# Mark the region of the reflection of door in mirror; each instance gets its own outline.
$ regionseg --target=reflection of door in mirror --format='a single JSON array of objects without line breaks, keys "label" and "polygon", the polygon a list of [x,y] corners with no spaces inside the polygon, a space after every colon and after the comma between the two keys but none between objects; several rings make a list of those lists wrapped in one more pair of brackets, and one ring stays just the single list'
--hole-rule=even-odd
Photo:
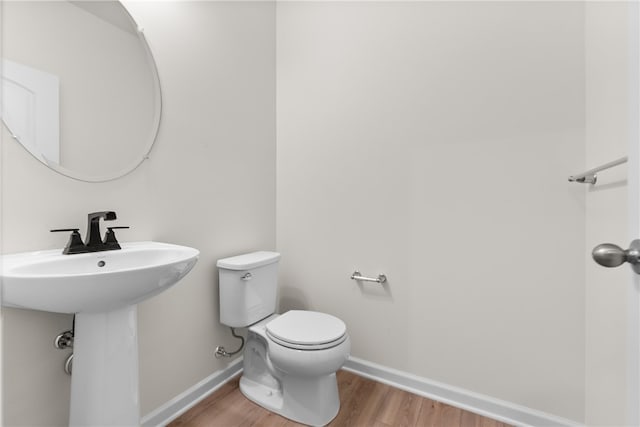
[{"label": "reflection of door in mirror", "polygon": [[[151,148],[158,128],[160,115],[160,88],[154,61],[145,39],[134,20],[119,1],[22,1],[2,0],[3,8],[3,90],[8,96],[3,95],[5,135],[12,136],[39,160],[56,171],[75,178],[90,181],[102,181],[124,175],[141,163]],[[53,94],[54,79],[57,92],[57,112],[53,112]],[[39,110],[39,106],[44,101],[52,108],[45,113]],[[45,148],[58,145],[58,150]],[[24,75],[36,76],[35,80]],[[45,124],[45,130],[37,128]]]},{"label": "reflection of door in mirror", "polygon": [[17,140],[35,157],[46,164],[59,164],[59,82],[58,76],[7,60],[3,60],[1,66],[3,71],[2,78],[2,118],[12,132],[12,136]]}]

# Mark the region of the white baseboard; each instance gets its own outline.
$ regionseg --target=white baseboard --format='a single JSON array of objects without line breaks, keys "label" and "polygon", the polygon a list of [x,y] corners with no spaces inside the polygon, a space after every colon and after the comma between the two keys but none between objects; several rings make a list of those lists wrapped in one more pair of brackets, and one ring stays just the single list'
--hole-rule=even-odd
[{"label": "white baseboard", "polygon": [[583,424],[566,419],[477,393],[403,372],[357,358],[351,357],[342,368],[356,374],[424,397],[454,406],[471,412],[513,425],[540,427],[546,426],[563,427],[577,427]]},{"label": "white baseboard", "polygon": [[141,420],[141,426],[146,427],[151,427],[164,426],[178,417],[225,384],[242,370],[242,356],[235,360],[226,368],[215,372],[209,376],[145,416]]},{"label": "white baseboard", "polygon": [[[518,426],[544,427],[548,426],[561,427],[581,427],[580,423],[477,393],[393,369],[351,356],[342,369],[373,380],[431,399],[510,424]],[[164,426],[191,408],[230,380],[242,370],[242,357],[239,357],[226,368],[214,373],[142,418],[141,425],[145,427]]]}]

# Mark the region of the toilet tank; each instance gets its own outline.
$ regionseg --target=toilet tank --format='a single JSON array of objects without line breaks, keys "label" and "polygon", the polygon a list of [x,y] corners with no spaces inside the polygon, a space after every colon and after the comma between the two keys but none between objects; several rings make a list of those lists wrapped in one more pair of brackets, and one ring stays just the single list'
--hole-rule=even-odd
[{"label": "toilet tank", "polygon": [[219,288],[220,322],[225,325],[232,327],[246,327],[261,320],[276,312],[277,290],[277,271],[280,254],[275,252],[260,251],[218,260],[216,265],[219,269]]}]

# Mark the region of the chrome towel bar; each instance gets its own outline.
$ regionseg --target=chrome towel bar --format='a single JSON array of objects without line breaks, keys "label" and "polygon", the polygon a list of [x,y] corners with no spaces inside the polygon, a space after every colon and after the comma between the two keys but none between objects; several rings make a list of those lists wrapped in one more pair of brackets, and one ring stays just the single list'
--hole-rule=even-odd
[{"label": "chrome towel bar", "polygon": [[569,176],[568,181],[572,182],[576,182],[594,184],[597,182],[597,173],[604,170],[614,167],[627,162],[629,157],[625,156],[618,159],[595,168],[589,170],[580,174]]},{"label": "chrome towel bar", "polygon": [[360,272],[356,270],[351,276],[351,280],[361,281],[374,282],[382,284],[386,282],[387,280],[386,276],[384,274],[380,274],[377,278],[373,278],[362,276]]}]

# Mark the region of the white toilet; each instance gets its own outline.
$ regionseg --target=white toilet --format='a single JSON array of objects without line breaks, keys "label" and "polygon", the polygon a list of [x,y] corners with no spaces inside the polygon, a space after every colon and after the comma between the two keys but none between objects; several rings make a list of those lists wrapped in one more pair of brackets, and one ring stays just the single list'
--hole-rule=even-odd
[{"label": "white toilet", "polygon": [[310,311],[291,310],[281,315],[275,314],[277,295],[277,270],[280,253],[260,251],[219,260],[217,264],[220,278],[220,322],[231,327],[249,327],[244,354],[244,370],[240,382],[240,390],[248,399],[273,412],[300,423],[316,426],[328,424],[337,414],[340,406],[335,372],[347,361],[350,350],[350,341],[344,322],[328,314]]}]

